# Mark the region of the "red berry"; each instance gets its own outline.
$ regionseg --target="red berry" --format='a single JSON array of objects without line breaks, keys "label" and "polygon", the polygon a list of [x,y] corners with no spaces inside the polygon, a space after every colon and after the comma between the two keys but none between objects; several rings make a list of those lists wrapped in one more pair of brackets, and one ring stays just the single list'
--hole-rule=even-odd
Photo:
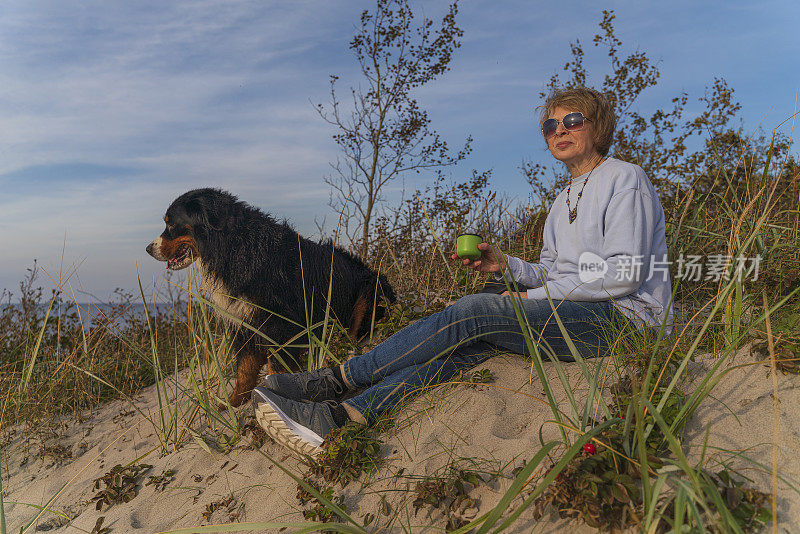
[{"label": "red berry", "polygon": [[592,455],[596,453],[596,447],[594,444],[590,443],[586,443],[583,447],[584,452],[588,453],[588,454]]}]

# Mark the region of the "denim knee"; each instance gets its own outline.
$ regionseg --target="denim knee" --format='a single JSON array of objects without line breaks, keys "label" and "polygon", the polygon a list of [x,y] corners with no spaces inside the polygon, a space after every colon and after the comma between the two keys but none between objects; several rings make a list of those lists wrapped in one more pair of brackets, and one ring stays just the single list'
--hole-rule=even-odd
[{"label": "denim knee", "polygon": [[506,298],[497,294],[487,293],[478,293],[465,296],[461,298],[448,308],[454,320],[455,319],[464,319],[477,317],[482,315],[486,315],[492,312],[497,313],[499,310],[499,305],[501,299]]}]

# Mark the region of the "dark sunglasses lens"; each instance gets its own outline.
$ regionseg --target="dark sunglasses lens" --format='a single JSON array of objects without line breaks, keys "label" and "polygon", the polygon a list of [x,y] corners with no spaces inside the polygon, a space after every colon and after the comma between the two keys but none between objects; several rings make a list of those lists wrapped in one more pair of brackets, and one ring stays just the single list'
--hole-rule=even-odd
[{"label": "dark sunglasses lens", "polygon": [[566,115],[563,120],[563,123],[566,130],[571,131],[580,129],[584,124],[584,116],[579,112],[575,112]]},{"label": "dark sunglasses lens", "polygon": [[555,133],[557,129],[558,123],[559,122],[555,119],[550,118],[543,122],[542,127],[542,132],[545,138],[549,137]]}]

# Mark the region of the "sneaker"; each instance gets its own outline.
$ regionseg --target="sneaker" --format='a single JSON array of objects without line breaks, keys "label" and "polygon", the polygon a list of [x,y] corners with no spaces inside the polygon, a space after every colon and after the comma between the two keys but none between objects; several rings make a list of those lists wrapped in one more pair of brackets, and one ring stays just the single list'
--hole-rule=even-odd
[{"label": "sneaker", "polygon": [[277,442],[303,457],[308,456],[316,458],[323,452],[322,445],[325,436],[330,432],[339,428],[335,421],[329,404],[322,402],[304,402],[285,398],[263,387],[255,387],[253,397],[256,418],[261,427]]},{"label": "sneaker", "polygon": [[296,373],[283,373],[267,375],[261,386],[276,393],[286,399],[297,400],[306,400],[318,402],[329,400],[338,400],[347,390],[347,386],[336,378],[333,369],[325,367],[317,370],[307,371]]}]

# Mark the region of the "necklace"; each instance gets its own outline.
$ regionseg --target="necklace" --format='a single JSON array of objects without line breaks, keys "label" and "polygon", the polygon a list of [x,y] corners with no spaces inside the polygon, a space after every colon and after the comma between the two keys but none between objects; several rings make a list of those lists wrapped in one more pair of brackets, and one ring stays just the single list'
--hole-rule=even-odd
[{"label": "necklace", "polygon": [[593,171],[599,164],[603,162],[605,158],[603,158],[592,168],[585,179],[581,190],[578,194],[575,204],[575,208],[570,208],[570,202],[569,198],[571,187],[571,182],[567,190],[566,203],[568,208],[569,216],[569,223],[572,224],[577,217],[578,202],[581,198],[587,182]]}]

